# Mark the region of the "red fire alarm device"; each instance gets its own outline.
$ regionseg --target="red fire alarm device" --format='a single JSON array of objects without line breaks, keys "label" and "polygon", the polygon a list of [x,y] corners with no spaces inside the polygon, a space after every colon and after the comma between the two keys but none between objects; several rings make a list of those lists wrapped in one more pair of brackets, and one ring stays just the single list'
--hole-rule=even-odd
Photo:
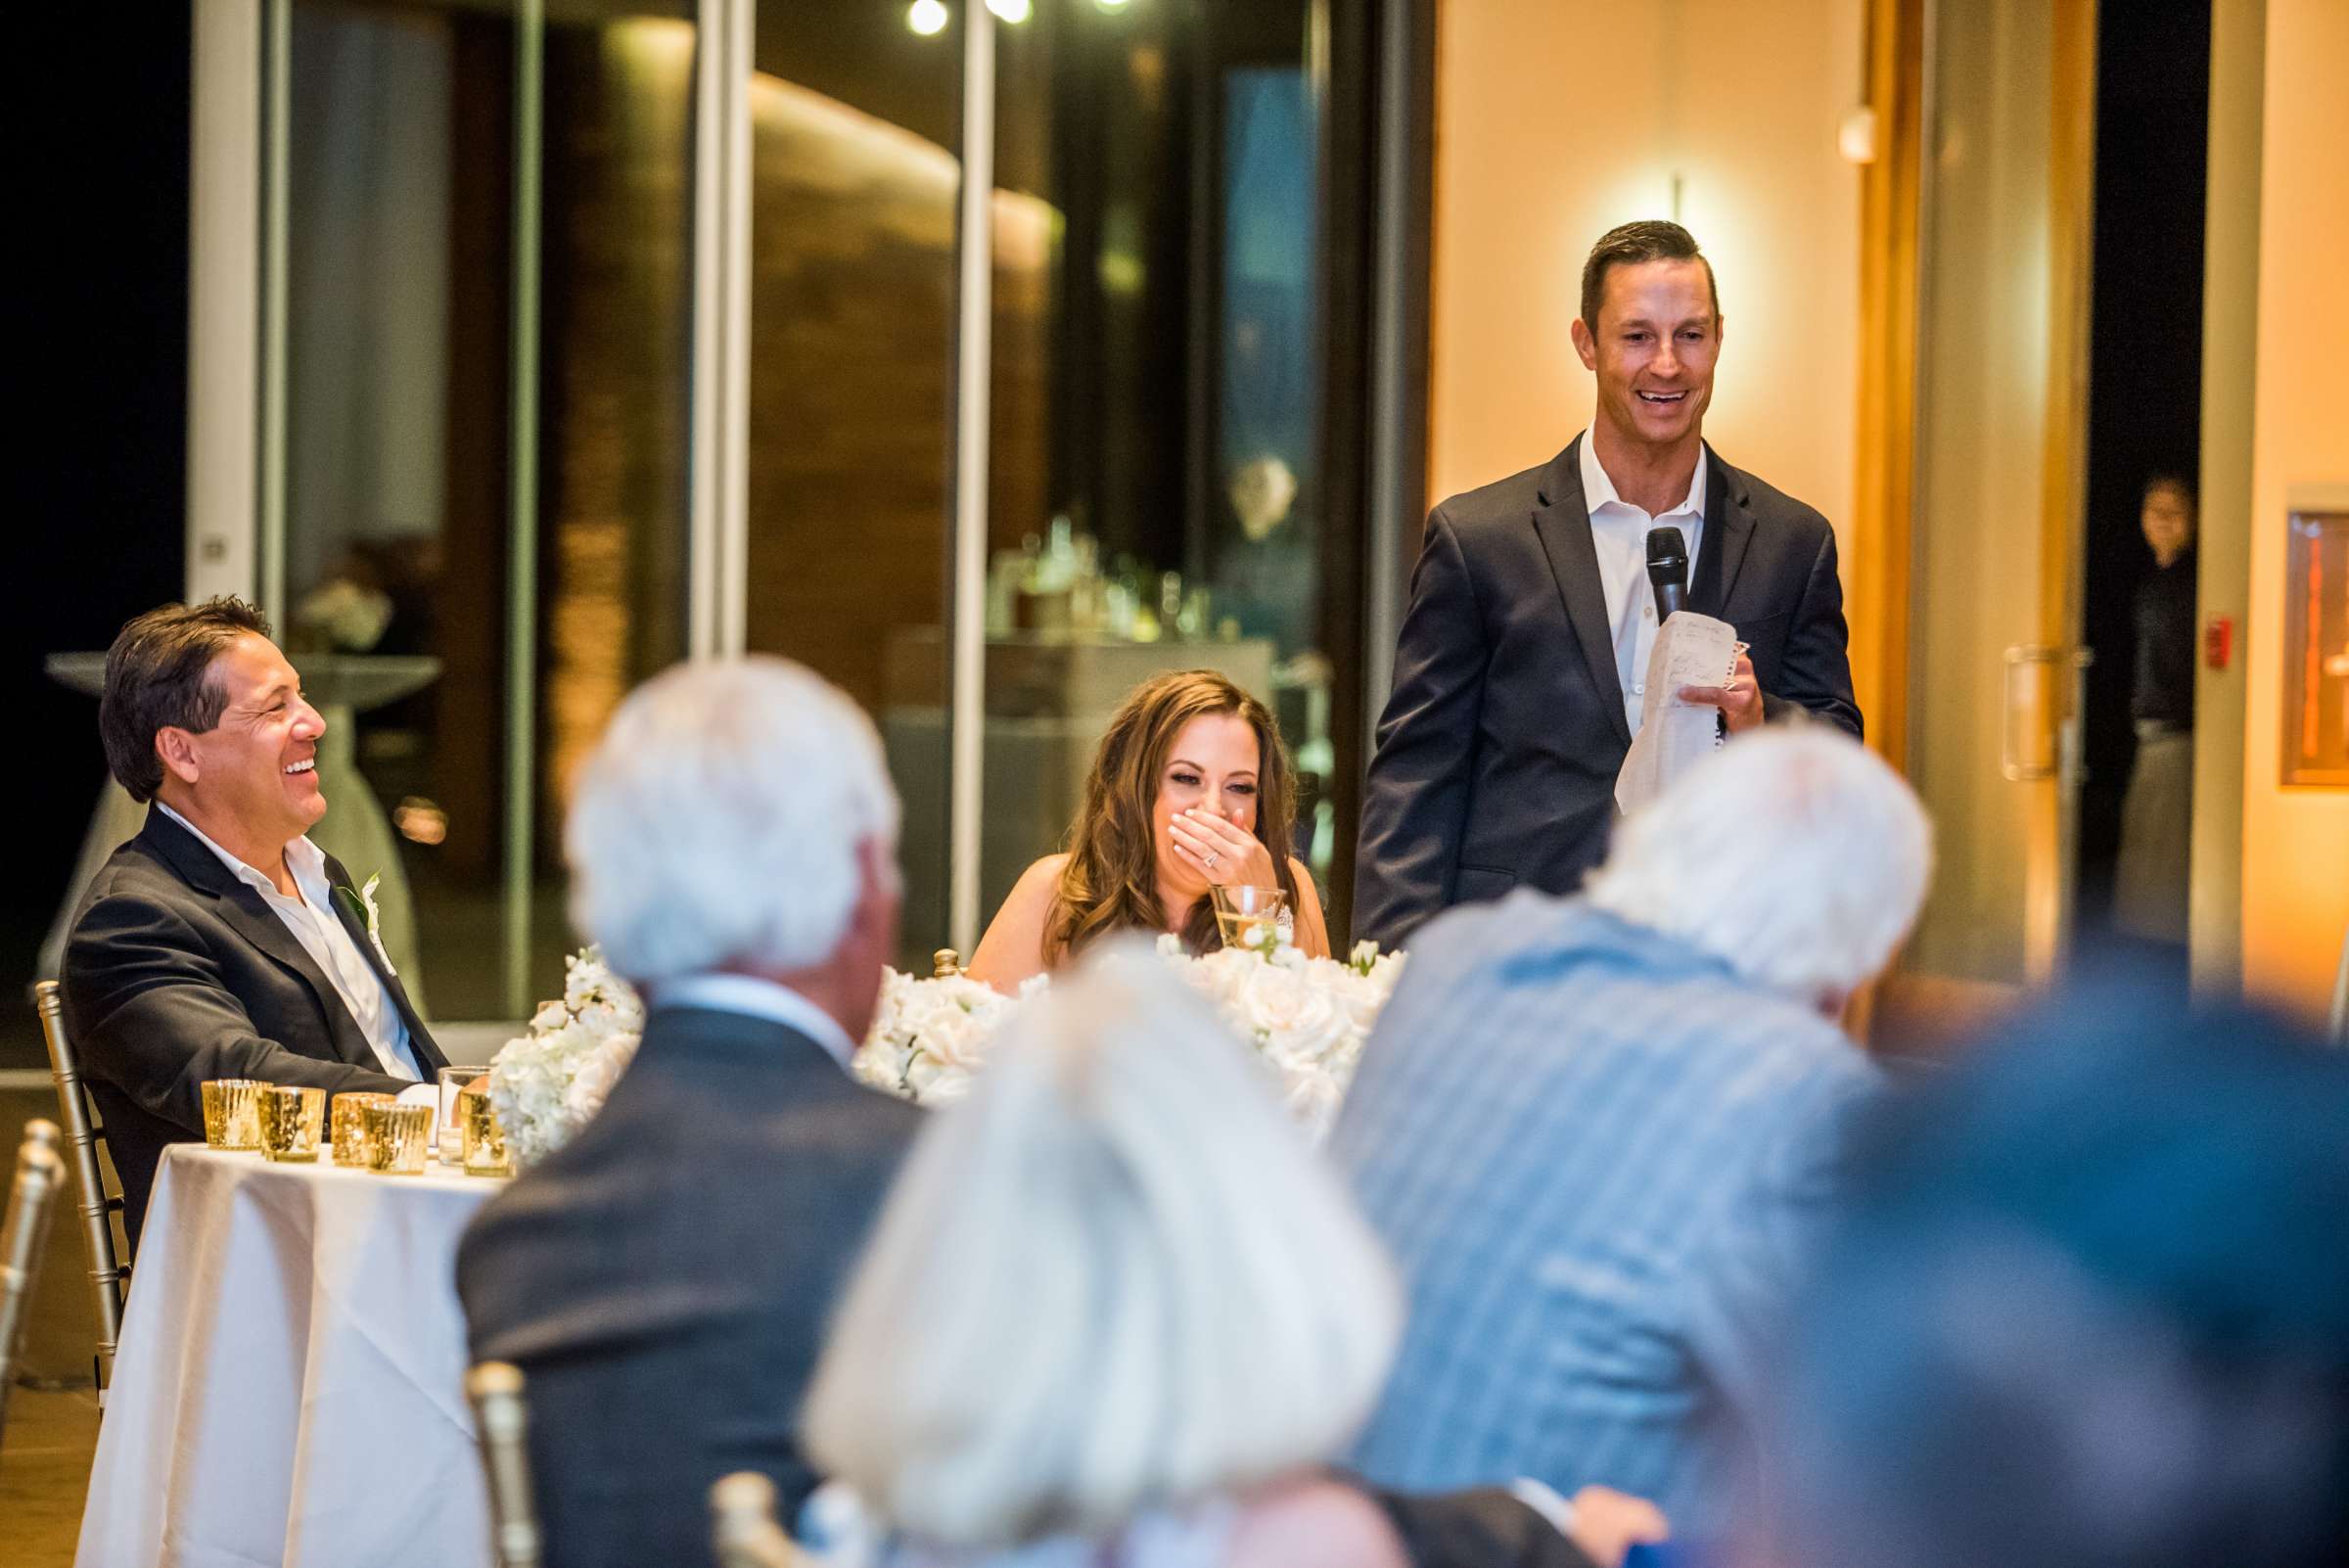
[{"label": "red fire alarm device", "polygon": [[2233,625],[2231,618],[2220,616],[2210,618],[2205,626],[2204,639],[2204,656],[2206,666],[2212,669],[2225,670],[2231,662]]}]

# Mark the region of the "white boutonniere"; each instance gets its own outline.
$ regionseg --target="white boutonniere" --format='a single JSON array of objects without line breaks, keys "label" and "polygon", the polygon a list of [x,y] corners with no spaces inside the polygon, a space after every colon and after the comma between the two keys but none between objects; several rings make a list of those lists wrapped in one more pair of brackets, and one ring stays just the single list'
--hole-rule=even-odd
[{"label": "white boutonniere", "polygon": [[369,939],[387,975],[396,979],[397,974],[381,938],[381,918],[376,897],[381,881],[381,872],[371,875],[355,894],[346,888],[338,890],[352,900],[361,916]]}]

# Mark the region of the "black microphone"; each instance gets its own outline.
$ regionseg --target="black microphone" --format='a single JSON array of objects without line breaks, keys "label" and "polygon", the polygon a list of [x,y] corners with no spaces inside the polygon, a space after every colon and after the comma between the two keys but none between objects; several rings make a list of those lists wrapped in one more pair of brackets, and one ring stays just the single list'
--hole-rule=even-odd
[{"label": "black microphone", "polygon": [[1667,526],[1652,529],[1646,536],[1646,567],[1654,595],[1659,624],[1686,606],[1688,564],[1684,538],[1680,528]]}]

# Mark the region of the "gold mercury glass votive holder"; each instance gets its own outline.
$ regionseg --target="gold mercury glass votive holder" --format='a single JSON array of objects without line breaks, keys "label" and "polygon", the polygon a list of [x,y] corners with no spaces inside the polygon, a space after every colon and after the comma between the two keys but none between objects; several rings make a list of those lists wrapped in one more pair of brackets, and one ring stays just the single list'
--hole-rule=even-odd
[{"label": "gold mercury glass votive holder", "polygon": [[257,1100],[260,1150],[270,1162],[313,1163],[318,1157],[326,1108],[326,1094],[324,1088],[294,1085],[281,1085],[262,1088]]},{"label": "gold mercury glass votive holder", "polygon": [[229,1150],[252,1150],[259,1147],[258,1095],[273,1085],[259,1080],[208,1080],[201,1084],[206,1142],[211,1147]]},{"label": "gold mercury glass votive holder", "polygon": [[485,1091],[468,1089],[459,1095],[459,1114],[461,1123],[463,1171],[469,1176],[503,1176],[511,1174],[511,1164],[502,1128],[498,1120],[493,1102]]},{"label": "gold mercury glass votive holder", "polygon": [[488,1074],[489,1067],[453,1065],[440,1068],[437,1076],[437,1118],[434,1145],[436,1158],[440,1165],[455,1167],[462,1162],[462,1129],[460,1121],[460,1096]]},{"label": "gold mercury glass votive holder", "polygon": [[366,1152],[366,1169],[380,1174],[414,1175],[423,1173],[429,1151],[435,1112],[431,1105],[404,1105],[395,1103],[365,1106],[361,1111],[361,1134]]},{"label": "gold mercury glass votive holder", "polygon": [[334,1165],[345,1167],[363,1167],[366,1163],[367,1142],[362,1125],[361,1112],[369,1104],[391,1105],[396,1102],[396,1096],[379,1091],[352,1091],[334,1095],[330,1112],[332,1156]]}]

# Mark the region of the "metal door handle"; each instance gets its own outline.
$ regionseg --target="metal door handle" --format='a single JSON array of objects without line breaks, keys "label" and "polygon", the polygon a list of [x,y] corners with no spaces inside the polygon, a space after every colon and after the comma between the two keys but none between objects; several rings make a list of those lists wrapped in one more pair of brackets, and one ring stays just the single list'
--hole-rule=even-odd
[{"label": "metal door handle", "polygon": [[2055,776],[2060,765],[2054,721],[2054,670],[2062,656],[2058,649],[2037,645],[2015,645],[2004,650],[2001,772],[2009,782],[2041,781]]}]

